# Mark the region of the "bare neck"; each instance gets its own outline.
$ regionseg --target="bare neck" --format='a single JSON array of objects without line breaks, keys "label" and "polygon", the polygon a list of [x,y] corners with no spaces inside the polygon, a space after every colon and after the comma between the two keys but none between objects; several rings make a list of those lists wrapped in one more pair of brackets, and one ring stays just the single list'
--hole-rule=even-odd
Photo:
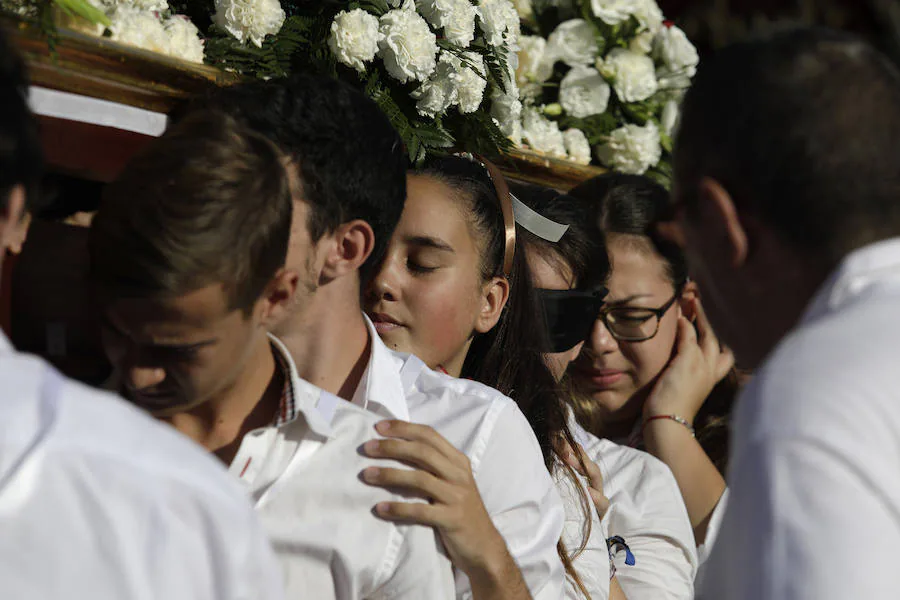
[{"label": "bare neck", "polygon": [[295,312],[277,331],[277,335],[290,351],[300,377],[318,387],[346,400],[350,401],[365,371],[370,354],[370,339],[360,305],[358,283],[336,280],[318,289],[303,310]]},{"label": "bare neck", "polygon": [[276,369],[273,351],[266,335],[255,341],[256,347],[236,380],[212,399],[185,412],[161,418],[198,443],[217,455],[226,465],[230,463],[245,434],[252,430],[272,423],[280,402],[284,383],[283,374]]}]

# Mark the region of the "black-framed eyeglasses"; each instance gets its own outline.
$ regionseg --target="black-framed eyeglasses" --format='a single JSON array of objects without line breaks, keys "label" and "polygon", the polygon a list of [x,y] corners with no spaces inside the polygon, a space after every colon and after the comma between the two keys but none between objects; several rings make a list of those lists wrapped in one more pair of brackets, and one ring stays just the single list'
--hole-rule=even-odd
[{"label": "black-framed eyeglasses", "polygon": [[602,310],[607,291],[604,287],[595,290],[585,291],[536,289],[537,295],[542,307],[550,339],[550,352],[565,352],[575,347],[589,336],[598,313]]},{"label": "black-framed eyeglasses", "polygon": [[624,306],[607,306],[600,309],[597,318],[601,320],[606,328],[615,339],[620,341],[637,342],[645,341],[653,338],[658,332],[661,319],[672,306],[680,295],[680,291],[676,291],[672,298],[660,307],[655,309]]}]

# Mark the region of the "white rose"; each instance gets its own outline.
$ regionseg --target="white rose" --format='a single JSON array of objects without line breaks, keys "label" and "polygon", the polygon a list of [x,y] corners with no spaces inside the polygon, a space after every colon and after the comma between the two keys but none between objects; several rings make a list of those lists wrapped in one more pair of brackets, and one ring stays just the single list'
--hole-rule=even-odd
[{"label": "white rose", "polygon": [[128,5],[121,5],[110,16],[111,23],[108,28],[111,33],[111,39],[124,44],[163,54],[167,53],[170,47],[169,37],[161,20],[155,13],[147,11]]},{"label": "white rose", "polygon": [[432,118],[445,113],[447,109],[458,101],[458,59],[448,52],[441,52],[439,59],[433,73],[419,88],[412,92],[411,96],[418,101],[416,107],[419,114]]},{"label": "white rose", "polygon": [[505,94],[500,88],[495,88],[491,96],[491,113],[492,119],[502,132],[516,144],[520,142],[522,133],[521,130],[521,117],[523,108],[518,96],[518,92],[514,87]]},{"label": "white rose", "polygon": [[285,13],[278,0],[215,0],[216,11],[213,20],[215,24],[224,29],[241,42],[248,40],[260,48],[266,36],[278,34],[285,19]]},{"label": "white rose", "polygon": [[568,155],[568,159],[578,164],[586,165],[590,163],[591,159],[591,152],[590,145],[586,136],[581,130],[573,128],[566,130],[563,134],[565,148]]},{"label": "white rose", "polygon": [[581,118],[604,113],[607,109],[610,93],[610,87],[597,70],[591,67],[579,66],[571,69],[561,81],[559,95],[559,102],[568,114],[574,117]]},{"label": "white rose", "polygon": [[559,129],[558,123],[545,119],[535,108],[531,107],[524,111],[522,123],[522,138],[535,151],[554,157],[563,158],[567,157],[563,134]]},{"label": "white rose", "polygon": [[658,82],[658,86],[659,90],[663,90],[671,94],[680,95],[691,85],[691,77],[685,71],[672,72],[664,67],[657,69],[656,75]]},{"label": "white rose", "polygon": [[519,16],[521,20],[530,20],[534,15],[532,0],[513,0],[513,3]]},{"label": "white rose", "polygon": [[653,61],[649,56],[642,55],[622,48],[614,48],[602,63],[598,60],[598,68],[603,75],[611,80],[614,88],[619,99],[624,102],[639,102],[645,100],[654,94],[659,89]]},{"label": "white rose", "polygon": [[675,26],[661,27],[654,40],[654,54],[669,73],[682,73],[691,78],[696,72],[696,68],[699,63],[699,55],[696,49],[681,29]]},{"label": "white rose", "polygon": [[445,39],[464,48],[468,46],[474,39],[476,10],[469,0],[417,0],[417,9],[435,29],[443,29]]},{"label": "white rose", "polygon": [[649,31],[644,31],[636,35],[629,43],[629,49],[633,52],[646,55],[651,53],[655,37],[653,32]]},{"label": "white rose", "polygon": [[537,36],[523,36],[520,40],[520,49],[517,56],[518,64],[516,71],[516,80],[524,97],[533,97],[540,93],[542,86],[551,76],[553,72],[553,59],[547,55],[546,48],[547,44],[544,38]]},{"label": "white rose", "polygon": [[460,112],[465,114],[475,112],[481,104],[487,84],[486,77],[486,67],[484,59],[480,54],[473,52],[464,52],[465,62],[457,59],[458,67],[458,100]]},{"label": "white rose", "polygon": [[508,45],[513,48],[517,49],[520,30],[519,16],[514,6],[510,0],[478,0],[478,14],[484,36],[488,44],[492,46]]},{"label": "white rose", "polygon": [[662,26],[664,19],[663,13],[655,0],[637,0],[633,14],[643,29],[655,32]]},{"label": "white rose", "polygon": [[598,53],[596,37],[596,31],[592,25],[583,19],[573,19],[561,23],[548,38],[546,53],[555,60],[561,60],[570,66],[587,65],[593,62]]},{"label": "white rose", "polygon": [[383,37],[379,41],[379,55],[383,60],[388,73],[403,84],[410,80],[423,81],[435,70],[438,48],[435,37],[427,23],[418,13],[408,8],[403,8],[390,11],[381,17],[379,24],[380,31]]},{"label": "white rose", "polygon": [[331,26],[331,32],[328,39],[328,46],[338,61],[361,72],[365,71],[364,63],[374,60],[381,36],[377,17],[359,8],[349,11],[341,11],[335,17]]},{"label": "white rose", "polygon": [[680,114],[679,106],[678,102],[673,99],[667,101],[663,108],[660,119],[660,123],[663,133],[670,137],[673,137],[678,125]]},{"label": "white rose", "polygon": [[638,9],[638,0],[591,0],[591,8],[594,15],[608,25],[617,25],[629,19],[634,12]]},{"label": "white rose", "polygon": [[641,175],[659,162],[662,152],[658,128],[653,122],[649,122],[643,127],[632,124],[628,124],[610,133],[606,143],[596,148],[597,156],[602,163],[613,170],[624,173]]},{"label": "white rose", "polygon": [[168,54],[191,62],[204,63],[204,44],[200,37],[200,31],[186,16],[176,15],[165,20],[164,27],[169,38],[169,47]]}]

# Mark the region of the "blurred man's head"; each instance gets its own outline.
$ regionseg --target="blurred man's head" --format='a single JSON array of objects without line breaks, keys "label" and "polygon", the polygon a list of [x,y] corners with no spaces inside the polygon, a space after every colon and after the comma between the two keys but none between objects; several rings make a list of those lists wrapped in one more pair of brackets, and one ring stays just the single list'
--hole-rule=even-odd
[{"label": "blurred man's head", "polygon": [[106,352],[132,400],[161,417],[224,398],[247,387],[259,357],[268,351],[267,330],[284,314],[299,283],[297,274],[284,269],[292,216],[291,178],[285,156],[268,140],[222,113],[208,111],[191,115],[153,143],[129,165],[117,181],[109,187],[90,231],[91,276],[104,322],[103,341]]},{"label": "blurred man's head", "polygon": [[680,207],[696,278],[707,296],[714,323],[745,365],[752,366],[762,358],[797,320],[815,289],[846,254],[865,245],[900,234],[900,168],[897,157],[900,146],[900,71],[862,39],[818,28],[779,33],[767,39],[732,45],[702,63],[684,101],[682,119],[676,142],[674,200]]},{"label": "blurred man's head", "polygon": [[[229,114],[250,128],[272,140],[291,158],[297,169],[300,183],[297,190],[294,222],[287,266],[312,272],[320,283],[352,278],[355,286],[365,286],[381,259],[402,212],[406,194],[407,158],[401,139],[387,118],[373,101],[349,85],[334,79],[298,74],[287,79],[248,83],[217,91],[213,96],[194,105],[193,110],[205,110],[211,107]],[[302,247],[310,244],[319,245],[320,251],[313,262],[304,264]]]},{"label": "blurred man's head", "polygon": [[27,81],[24,64],[19,56],[7,41],[0,29],[0,266],[4,252],[9,250],[15,252],[20,250],[27,227],[27,217],[39,197],[38,189],[42,172],[42,156],[37,123],[27,107]]}]

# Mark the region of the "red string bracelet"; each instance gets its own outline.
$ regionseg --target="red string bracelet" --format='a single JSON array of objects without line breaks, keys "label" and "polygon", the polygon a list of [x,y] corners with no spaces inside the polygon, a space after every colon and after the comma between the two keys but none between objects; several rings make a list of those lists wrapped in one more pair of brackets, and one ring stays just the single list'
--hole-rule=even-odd
[{"label": "red string bracelet", "polygon": [[696,438],[694,427],[685,419],[677,415],[672,414],[670,415],[654,415],[646,418],[643,423],[642,430],[652,421],[662,419],[670,420],[680,424],[687,428],[693,438]]}]

